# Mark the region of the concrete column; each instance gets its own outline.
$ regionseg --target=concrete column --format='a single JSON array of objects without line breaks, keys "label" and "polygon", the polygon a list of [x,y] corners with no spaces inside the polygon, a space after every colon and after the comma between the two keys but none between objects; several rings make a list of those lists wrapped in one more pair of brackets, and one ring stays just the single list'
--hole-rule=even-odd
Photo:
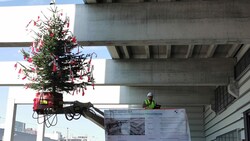
[{"label": "concrete column", "polygon": [[45,127],[44,119],[44,115],[39,115],[38,121],[39,120],[38,122],[42,124],[38,124],[37,129],[37,137],[36,141],[44,141],[44,137]]},{"label": "concrete column", "polygon": [[8,99],[7,110],[9,112],[6,112],[6,116],[5,127],[3,140],[6,141],[12,141],[14,140],[13,136],[14,137],[15,122],[16,116],[16,107],[17,107],[15,103],[15,99]]}]

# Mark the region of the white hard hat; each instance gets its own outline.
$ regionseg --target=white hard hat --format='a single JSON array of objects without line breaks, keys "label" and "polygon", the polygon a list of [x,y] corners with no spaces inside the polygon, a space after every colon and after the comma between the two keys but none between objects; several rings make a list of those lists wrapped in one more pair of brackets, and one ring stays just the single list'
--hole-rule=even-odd
[{"label": "white hard hat", "polygon": [[151,92],[150,91],[147,95],[147,97],[152,96],[153,96],[153,93]]}]

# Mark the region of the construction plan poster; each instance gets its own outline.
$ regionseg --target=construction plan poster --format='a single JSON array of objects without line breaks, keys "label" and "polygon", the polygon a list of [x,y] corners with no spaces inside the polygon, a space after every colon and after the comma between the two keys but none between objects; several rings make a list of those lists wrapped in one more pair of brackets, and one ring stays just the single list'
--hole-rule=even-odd
[{"label": "construction plan poster", "polygon": [[191,141],[190,137],[190,133],[188,121],[186,114],[185,109],[171,109],[149,110],[143,110],[138,109],[134,110],[104,110],[105,126],[105,135],[106,141],[141,141],[139,140],[148,141]]}]

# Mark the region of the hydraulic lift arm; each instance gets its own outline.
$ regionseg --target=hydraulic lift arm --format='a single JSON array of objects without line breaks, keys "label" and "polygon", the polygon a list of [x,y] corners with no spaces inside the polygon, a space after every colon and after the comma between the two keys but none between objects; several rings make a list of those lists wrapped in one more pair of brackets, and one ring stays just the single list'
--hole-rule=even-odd
[{"label": "hydraulic lift arm", "polygon": [[83,103],[76,101],[74,102],[64,102],[64,105],[68,105],[70,106],[66,106],[61,109],[46,111],[46,113],[53,114],[66,114],[72,115],[79,114],[83,116],[93,122],[100,127],[104,129],[104,113],[100,110],[99,109],[94,107],[92,103],[88,102],[89,103]]}]

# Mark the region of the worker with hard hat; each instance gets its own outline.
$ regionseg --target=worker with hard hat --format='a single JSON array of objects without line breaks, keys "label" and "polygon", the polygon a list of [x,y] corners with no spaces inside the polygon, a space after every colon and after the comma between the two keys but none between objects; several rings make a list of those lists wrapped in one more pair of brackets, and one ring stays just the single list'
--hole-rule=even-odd
[{"label": "worker with hard hat", "polygon": [[147,94],[147,98],[145,101],[144,99],[143,108],[148,109],[153,109],[158,108],[159,104],[158,106],[157,104],[153,99],[153,94],[154,93],[150,92]]}]

